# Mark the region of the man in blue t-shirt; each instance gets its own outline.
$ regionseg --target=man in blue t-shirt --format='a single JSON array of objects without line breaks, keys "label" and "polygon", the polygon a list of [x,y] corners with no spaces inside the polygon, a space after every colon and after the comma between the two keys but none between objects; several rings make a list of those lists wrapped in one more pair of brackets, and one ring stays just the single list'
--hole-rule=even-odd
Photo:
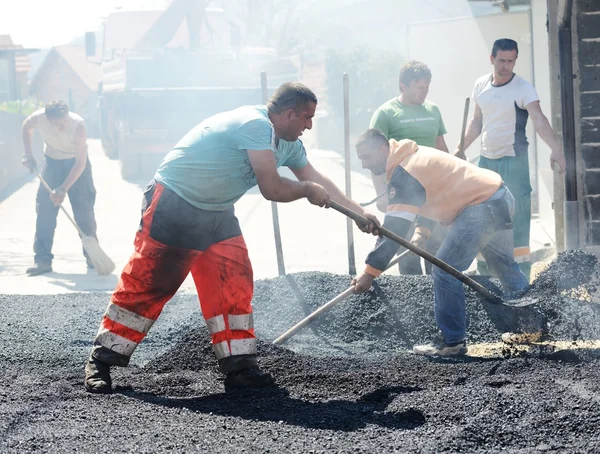
[{"label": "man in blue t-shirt", "polygon": [[[305,129],[311,129],[318,99],[310,89],[300,83],[287,83],[279,87],[266,106],[246,106],[208,118],[185,135],[163,160],[144,194],[141,222],[134,242],[135,250],[123,272],[106,310],[85,368],[85,389],[94,393],[111,393],[110,365],[126,366],[132,354],[158,317],[167,301],[173,296],[189,273],[193,275],[203,313],[227,388],[263,387],[273,384],[273,377],[257,368],[256,347],[251,302],[253,291],[253,273],[247,250],[233,205],[249,189],[257,185],[265,199],[278,202],[289,202],[304,198],[314,205],[327,207],[334,200],[366,217],[378,226],[377,218],[349,199],[327,178],[310,164],[300,137]],[[295,181],[281,176],[276,169],[281,166],[288,166],[299,180]],[[377,234],[372,224],[358,226],[364,231]]]}]

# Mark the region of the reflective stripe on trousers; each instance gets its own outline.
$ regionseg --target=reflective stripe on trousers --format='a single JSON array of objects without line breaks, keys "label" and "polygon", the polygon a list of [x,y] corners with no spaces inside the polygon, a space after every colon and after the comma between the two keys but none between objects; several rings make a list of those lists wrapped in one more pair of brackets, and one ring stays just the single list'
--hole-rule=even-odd
[{"label": "reflective stripe on trousers", "polygon": [[[174,295],[191,271],[200,301],[202,312],[210,332],[217,359],[235,355],[257,354],[252,315],[253,273],[246,246],[233,211],[227,212],[208,212],[185,205],[170,190],[165,203],[160,204],[166,189],[157,183],[151,191],[147,191],[141,226],[136,236],[134,252],[123,270],[119,281],[104,315],[94,343],[93,355],[112,364],[126,365],[135,349],[143,339],[159,316],[164,306]],[[187,242],[191,245],[201,245],[202,250],[184,248]],[[215,230],[214,225],[219,225],[221,230]],[[165,244],[174,241],[176,246]],[[193,232],[183,236],[181,232]],[[172,216],[175,209],[179,215]],[[171,223],[179,223],[174,228]],[[159,236],[163,242],[156,240]]]}]

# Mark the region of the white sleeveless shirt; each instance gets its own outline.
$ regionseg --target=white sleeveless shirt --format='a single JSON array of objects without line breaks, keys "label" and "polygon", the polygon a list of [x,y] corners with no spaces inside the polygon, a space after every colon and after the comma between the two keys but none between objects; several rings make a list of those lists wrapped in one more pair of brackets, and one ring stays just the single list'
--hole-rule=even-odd
[{"label": "white sleeveless shirt", "polygon": [[71,159],[75,157],[75,138],[77,129],[84,123],[84,119],[75,113],[69,112],[69,119],[64,131],[59,131],[50,121],[46,116],[42,108],[35,113],[41,113],[37,122],[37,128],[41,135],[44,141],[44,153],[49,157],[53,159],[60,160]]}]

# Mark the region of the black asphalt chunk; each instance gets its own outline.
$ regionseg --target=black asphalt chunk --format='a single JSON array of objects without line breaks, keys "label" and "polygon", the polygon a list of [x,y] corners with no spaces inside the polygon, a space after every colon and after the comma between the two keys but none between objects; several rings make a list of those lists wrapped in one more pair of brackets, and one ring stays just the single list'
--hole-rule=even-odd
[{"label": "black asphalt chunk", "polygon": [[[540,357],[429,359],[411,354],[408,349],[435,333],[431,278],[382,276],[370,293],[350,297],[281,347],[270,343],[274,338],[349,286],[350,276],[311,272],[257,282],[254,300],[260,367],[274,375],[277,387],[261,390],[225,392],[195,295],[179,295],[169,302],[157,323],[135,353],[130,368],[113,370],[114,395],[90,395],[83,389],[83,366],[109,296],[105,294],[75,294],[48,296],[0,296],[0,452],[250,452],[590,452],[600,452],[600,357],[597,350],[563,350]],[[548,337],[579,342],[600,334],[600,321],[595,295],[597,260],[591,255],[576,251],[562,254],[517,301],[530,298],[537,304],[514,308],[489,304],[467,289],[470,343],[498,341],[500,334],[522,324],[521,319],[544,321]],[[490,289],[498,282],[479,278]]]}]

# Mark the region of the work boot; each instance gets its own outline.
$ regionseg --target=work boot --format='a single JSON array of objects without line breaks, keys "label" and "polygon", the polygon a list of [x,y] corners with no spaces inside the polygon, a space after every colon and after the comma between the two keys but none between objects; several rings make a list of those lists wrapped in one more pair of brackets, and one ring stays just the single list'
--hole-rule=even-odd
[{"label": "work boot", "polygon": [[85,389],[91,393],[97,393],[110,394],[112,391],[112,383],[110,375],[110,365],[90,356],[85,365]]},{"label": "work boot", "polygon": [[30,276],[37,276],[43,274],[52,272],[52,266],[49,264],[40,264],[36,263],[35,265],[26,269],[26,274]]},{"label": "work boot", "polygon": [[426,356],[456,357],[465,355],[468,350],[465,339],[454,343],[446,343],[441,337],[428,344],[422,345],[417,345],[413,347],[413,353]]},{"label": "work boot", "polygon": [[274,379],[270,373],[262,371],[257,366],[236,371],[230,372],[226,375],[224,383],[226,390],[231,389],[262,388],[274,385]]}]

